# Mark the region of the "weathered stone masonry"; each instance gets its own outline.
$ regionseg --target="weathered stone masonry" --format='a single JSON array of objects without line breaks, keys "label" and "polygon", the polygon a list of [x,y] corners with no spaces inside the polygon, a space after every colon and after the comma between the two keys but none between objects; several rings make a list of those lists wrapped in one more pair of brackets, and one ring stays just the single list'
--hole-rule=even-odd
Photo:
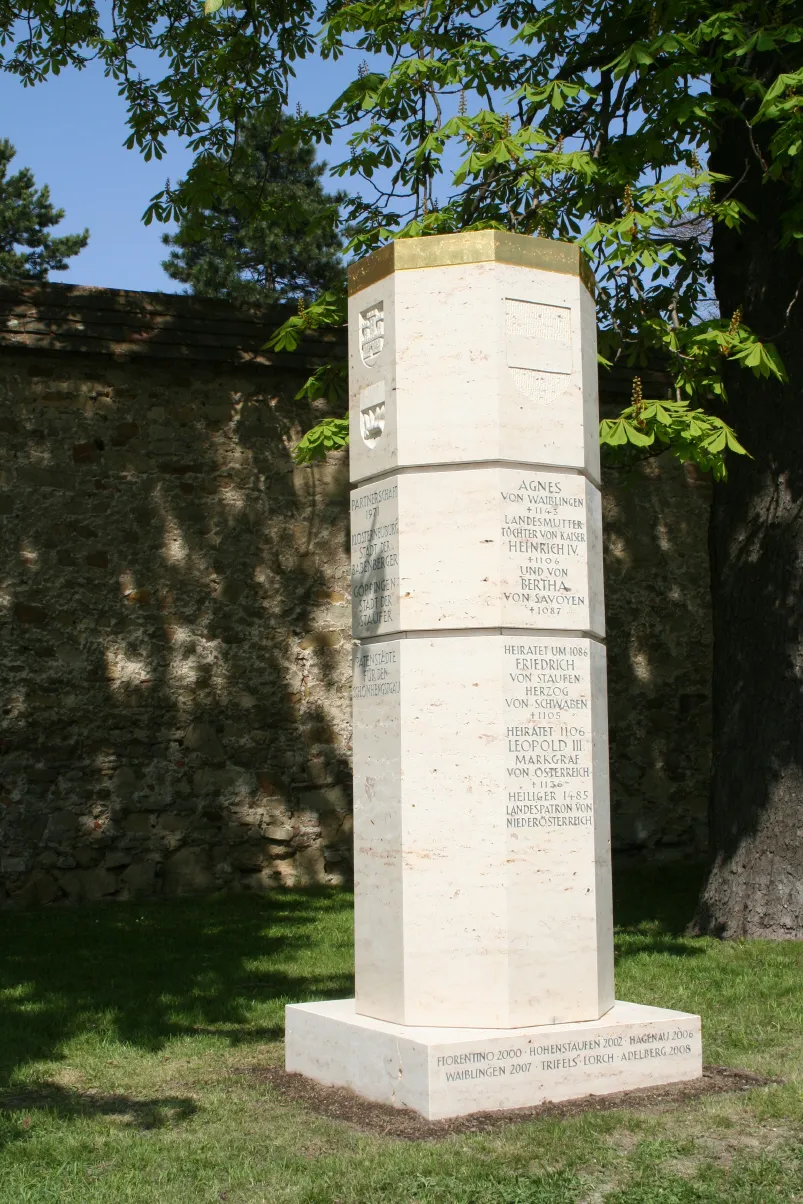
[{"label": "weathered stone masonry", "polygon": [[[200,299],[53,286],[0,288],[0,694],[0,900],[31,903],[348,881],[350,862],[350,616],[348,586],[346,465],[342,457],[314,470],[294,468],[288,449],[316,411],[293,396],[311,366],[338,352],[338,341],[312,336],[299,356],[279,356],[259,350],[283,312],[255,312]],[[649,466],[639,487],[616,485],[607,494],[608,596],[615,834],[619,850],[685,854],[703,847],[708,741],[708,626],[705,569],[706,488],[679,470]]]},{"label": "weathered stone masonry", "polygon": [[12,899],[48,901],[343,880],[347,876],[350,840],[347,562],[343,466],[336,463],[314,473],[293,469],[287,446],[314,415],[293,398],[305,367],[332,351],[312,342],[300,363],[258,353],[282,313],[253,315],[224,305],[184,298],[52,287],[2,291],[3,349],[0,355],[1,513],[3,517],[2,616],[3,764],[0,795],[3,888]]},{"label": "weathered stone masonry", "polygon": [[[604,482],[603,505],[613,851],[616,857],[646,856],[654,860],[699,857],[707,852],[707,813],[711,732],[711,623],[707,542],[710,484],[692,465],[683,466],[665,456],[645,462],[633,476],[607,471]],[[601,411],[611,417],[629,403],[632,373],[600,374]],[[645,396],[665,396],[666,383],[653,374],[643,373]]]}]

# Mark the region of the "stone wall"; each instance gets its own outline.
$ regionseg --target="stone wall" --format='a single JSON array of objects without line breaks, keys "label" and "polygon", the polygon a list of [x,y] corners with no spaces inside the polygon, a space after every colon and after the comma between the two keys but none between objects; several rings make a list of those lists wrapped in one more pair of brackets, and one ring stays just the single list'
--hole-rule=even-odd
[{"label": "stone wall", "polygon": [[[322,468],[294,468],[288,448],[316,413],[293,396],[308,368],[343,350],[335,339],[310,339],[299,357],[270,355],[259,348],[284,313],[251,311],[199,299],[53,286],[0,288],[0,661],[2,704],[0,735],[0,901],[20,904],[348,881],[350,862],[350,663],[346,463],[341,455]],[[606,495],[614,843],[622,852],[685,856],[703,847],[707,765],[709,644],[705,551],[706,486],[682,471],[652,462],[638,483],[614,480]],[[618,376],[603,383],[606,399],[629,383]]]},{"label": "stone wall", "polygon": [[2,891],[14,901],[46,901],[344,881],[349,861],[349,628],[344,462],[311,472],[294,469],[287,447],[314,415],[293,398],[302,368],[332,351],[311,343],[301,363],[258,353],[282,313],[253,314],[195,299],[51,287],[0,292],[0,514],[2,518],[2,751],[0,824]]},{"label": "stone wall", "polygon": [[[645,856],[662,860],[704,856],[707,849],[707,809],[711,738],[711,625],[707,537],[711,482],[693,467],[663,456],[646,462],[632,475],[606,470],[603,496],[613,848],[620,857]],[[602,411],[611,415],[628,402],[631,374],[601,375]],[[660,396],[664,387],[655,374],[645,374],[645,396]]]}]

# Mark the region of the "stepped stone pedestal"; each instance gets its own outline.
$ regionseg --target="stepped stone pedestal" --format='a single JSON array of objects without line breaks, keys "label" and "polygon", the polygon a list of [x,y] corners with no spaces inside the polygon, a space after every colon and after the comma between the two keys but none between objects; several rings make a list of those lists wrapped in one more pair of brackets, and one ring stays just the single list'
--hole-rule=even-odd
[{"label": "stepped stone pedestal", "polygon": [[355,999],[289,1006],[286,1013],[286,1069],[434,1119],[695,1078],[701,1074],[700,1017],[614,999],[595,310],[592,283],[576,246],[489,231],[399,242],[368,257],[350,270],[351,515],[354,678]]}]

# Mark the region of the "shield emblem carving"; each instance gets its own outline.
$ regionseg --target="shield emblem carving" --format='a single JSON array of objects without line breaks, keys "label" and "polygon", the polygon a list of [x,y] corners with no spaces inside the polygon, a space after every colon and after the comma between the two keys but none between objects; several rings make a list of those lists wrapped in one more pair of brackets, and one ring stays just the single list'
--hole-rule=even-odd
[{"label": "shield emblem carving", "polygon": [[360,352],[363,363],[369,367],[373,365],[382,351],[384,344],[384,303],[380,301],[360,313]]},{"label": "shield emblem carving", "polygon": [[386,405],[385,400],[385,382],[380,380],[362,390],[359,397],[360,419],[360,433],[365,444],[370,448],[374,447],[383,433],[385,426]]}]

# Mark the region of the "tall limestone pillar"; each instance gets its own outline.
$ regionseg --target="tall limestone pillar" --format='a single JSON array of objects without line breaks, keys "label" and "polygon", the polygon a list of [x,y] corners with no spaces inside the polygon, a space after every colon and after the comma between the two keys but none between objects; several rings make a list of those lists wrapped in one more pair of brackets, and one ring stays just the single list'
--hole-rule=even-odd
[{"label": "tall limestone pillar", "polygon": [[493,231],[396,242],[350,269],[351,538],[354,653],[355,932],[356,998],[287,1008],[287,1068],[437,1118],[698,1077],[701,1073],[700,1018],[614,1000],[595,307],[592,281],[577,246]]}]

